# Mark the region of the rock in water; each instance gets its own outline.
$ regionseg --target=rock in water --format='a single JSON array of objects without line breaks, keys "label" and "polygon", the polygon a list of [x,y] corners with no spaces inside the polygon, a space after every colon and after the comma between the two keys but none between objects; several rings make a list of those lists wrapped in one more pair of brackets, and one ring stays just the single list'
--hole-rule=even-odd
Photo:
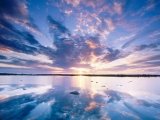
[{"label": "rock in water", "polygon": [[70,94],[79,95],[79,92],[75,91],[71,91],[73,92],[70,92]]}]

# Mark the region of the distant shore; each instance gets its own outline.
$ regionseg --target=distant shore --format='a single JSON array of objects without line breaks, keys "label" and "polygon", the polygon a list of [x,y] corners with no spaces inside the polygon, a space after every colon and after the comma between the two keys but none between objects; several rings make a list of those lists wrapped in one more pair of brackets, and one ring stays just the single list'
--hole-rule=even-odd
[{"label": "distant shore", "polygon": [[23,74],[11,73],[0,73],[0,76],[17,75],[16,76],[18,75],[23,76],[88,76],[93,77],[91,76],[96,77],[160,77],[160,75],[152,74],[25,74],[21,73]]}]

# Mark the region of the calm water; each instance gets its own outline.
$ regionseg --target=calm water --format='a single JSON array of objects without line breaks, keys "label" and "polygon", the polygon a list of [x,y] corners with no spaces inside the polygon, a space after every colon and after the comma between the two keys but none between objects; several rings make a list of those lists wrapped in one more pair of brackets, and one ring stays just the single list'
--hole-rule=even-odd
[{"label": "calm water", "polygon": [[[134,120],[160,120],[160,78],[137,78],[103,77],[91,77],[79,76],[75,77],[47,76],[0,76],[0,120],[71,120]],[[69,93],[75,91],[76,91],[80,94],[77,95]]]}]

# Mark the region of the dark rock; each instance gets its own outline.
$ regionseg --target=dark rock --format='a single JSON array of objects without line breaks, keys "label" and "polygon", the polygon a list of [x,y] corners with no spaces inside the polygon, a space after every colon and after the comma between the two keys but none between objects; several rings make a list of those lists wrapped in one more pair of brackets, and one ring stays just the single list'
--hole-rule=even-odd
[{"label": "dark rock", "polygon": [[79,92],[75,91],[71,91],[73,92],[70,92],[70,94],[79,95]]}]

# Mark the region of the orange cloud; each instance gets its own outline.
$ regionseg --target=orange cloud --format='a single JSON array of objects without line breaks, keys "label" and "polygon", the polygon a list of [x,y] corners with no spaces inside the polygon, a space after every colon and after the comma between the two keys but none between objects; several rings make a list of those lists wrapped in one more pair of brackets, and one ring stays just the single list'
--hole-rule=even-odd
[{"label": "orange cloud", "polygon": [[91,102],[88,107],[85,108],[86,111],[90,111],[98,107],[98,104],[95,102]]},{"label": "orange cloud", "polygon": [[13,51],[7,48],[1,46],[0,51],[1,52],[13,52]]},{"label": "orange cloud", "polygon": [[99,45],[96,43],[92,40],[87,40],[84,42],[90,46],[90,48],[94,49]]}]

